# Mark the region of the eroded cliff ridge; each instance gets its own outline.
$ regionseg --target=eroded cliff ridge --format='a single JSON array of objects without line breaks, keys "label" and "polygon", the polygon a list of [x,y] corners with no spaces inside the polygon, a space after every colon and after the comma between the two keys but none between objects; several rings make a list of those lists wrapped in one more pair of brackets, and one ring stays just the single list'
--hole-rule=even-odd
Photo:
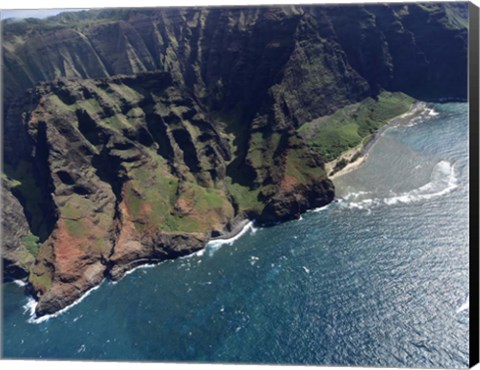
[{"label": "eroded cliff ridge", "polygon": [[[296,218],[307,209],[328,204],[334,198],[334,188],[324,171],[324,161],[359,143],[389,119],[409,109],[413,97],[421,99],[466,98],[467,25],[465,4],[345,6],[319,6],[139,9],[102,10],[64,14],[42,21],[5,22],[3,34],[4,112],[5,130],[3,190],[4,273],[11,277],[28,277],[28,288],[38,300],[37,315],[49,314],[66,306],[105,278],[117,279],[137,265],[185,255],[201,249],[210,238],[230,232],[246,217],[267,224]],[[341,111],[342,119],[329,119]]]}]

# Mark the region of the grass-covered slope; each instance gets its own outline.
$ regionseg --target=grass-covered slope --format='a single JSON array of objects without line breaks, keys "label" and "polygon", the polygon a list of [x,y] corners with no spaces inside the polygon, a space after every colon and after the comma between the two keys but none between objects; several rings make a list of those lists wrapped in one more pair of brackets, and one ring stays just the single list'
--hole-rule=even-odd
[{"label": "grass-covered slope", "polygon": [[375,98],[368,98],[358,103],[347,106],[337,111],[331,115],[322,117],[302,125],[298,131],[304,137],[307,144],[320,154],[323,159],[327,162],[331,161],[337,158],[346,151],[355,147],[369,139],[371,135],[393,118],[407,112],[412,106],[414,99],[402,93],[396,93],[382,92]]}]

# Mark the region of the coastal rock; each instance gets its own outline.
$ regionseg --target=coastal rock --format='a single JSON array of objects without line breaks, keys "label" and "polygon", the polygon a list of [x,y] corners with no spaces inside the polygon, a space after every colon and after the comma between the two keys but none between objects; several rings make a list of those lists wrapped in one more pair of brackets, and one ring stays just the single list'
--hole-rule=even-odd
[{"label": "coastal rock", "polygon": [[105,266],[98,262],[89,265],[83,270],[80,278],[71,282],[59,282],[55,284],[43,294],[39,295],[40,293],[34,289],[33,292],[37,295],[38,303],[35,309],[35,313],[37,317],[55,313],[60,310],[72,304],[91,289],[99,285],[104,278],[103,273]]}]

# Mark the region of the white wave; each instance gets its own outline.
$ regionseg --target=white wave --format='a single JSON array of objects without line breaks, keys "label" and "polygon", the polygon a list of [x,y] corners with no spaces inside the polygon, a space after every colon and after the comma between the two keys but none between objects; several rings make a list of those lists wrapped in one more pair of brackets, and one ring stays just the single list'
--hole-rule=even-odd
[{"label": "white wave", "polygon": [[357,198],[362,196],[370,194],[368,193],[370,192],[362,191],[358,191],[356,192],[350,193],[344,196],[343,198],[344,200],[348,200],[353,198]]},{"label": "white wave", "polygon": [[183,259],[184,258],[189,258],[193,256],[199,256],[199,257],[203,256],[205,252],[205,248],[202,249],[190,255],[188,255],[183,257],[179,257]]},{"label": "white wave", "polygon": [[233,245],[235,241],[242,237],[246,233],[250,230],[254,233],[256,232],[256,228],[254,232],[254,221],[249,221],[242,229],[239,233],[232,237],[227,239],[218,239],[210,241],[207,243],[202,253],[197,252],[197,256],[202,256],[206,252],[209,256],[213,256],[214,253],[224,245]]},{"label": "white wave", "polygon": [[468,300],[463,304],[462,305],[462,306],[457,309],[456,313],[460,313],[461,312],[469,309],[469,300]]},{"label": "white wave", "polygon": [[24,313],[28,313],[30,317],[26,322],[33,324],[39,324],[47,321],[51,319],[59,316],[67,311],[81,302],[94,291],[100,288],[103,283],[103,280],[100,284],[90,289],[74,302],[53,314],[45,315],[38,318],[35,313],[35,309],[38,303],[36,300],[31,297],[28,297],[27,302],[24,306]]},{"label": "white wave", "polygon": [[28,284],[22,280],[13,280],[13,284],[14,282],[17,286],[22,287],[24,287]]},{"label": "white wave", "polygon": [[365,209],[380,204],[380,201],[377,199],[363,199],[363,200],[352,202],[345,203],[345,207],[351,209]]},{"label": "white wave", "polygon": [[427,114],[430,116],[435,117],[433,116],[437,116],[440,114],[432,108],[427,108]]},{"label": "white wave", "polygon": [[342,208],[355,209],[370,209],[374,206],[377,206],[382,204],[393,205],[400,203],[406,204],[434,198],[445,195],[458,187],[458,181],[455,175],[455,170],[453,165],[449,161],[442,160],[434,166],[430,179],[428,183],[416,189],[399,194],[392,193],[392,196],[383,198],[362,199],[348,202],[347,199],[355,198],[368,193],[364,192],[358,192],[347,195],[341,205]]},{"label": "white wave", "polygon": [[158,266],[159,263],[155,264],[146,264],[140,265],[132,269],[125,272],[123,277],[124,277],[132,273],[137,270],[141,269],[145,269],[152,268]]},{"label": "white wave", "polygon": [[250,234],[253,235],[260,229],[255,227],[253,221],[249,221],[240,232],[231,238],[225,239],[218,239],[212,240],[207,243],[205,247],[191,254],[184,256],[178,258],[182,259],[186,259],[190,258],[194,256],[201,257],[208,253],[209,256],[211,256],[222,246],[227,244],[231,246],[234,242],[248,231],[250,230]]},{"label": "white wave", "polygon": [[404,125],[407,127],[411,127],[416,125],[421,122],[423,122],[439,115],[440,114],[431,107],[427,107],[426,105],[422,105],[420,109],[421,109],[420,113],[412,119],[406,124]]},{"label": "white wave", "polygon": [[26,304],[23,305],[24,313],[25,314],[29,314],[29,316],[35,315],[35,308],[37,304],[37,302],[34,298],[29,296],[28,298],[27,296],[27,300]]},{"label": "white wave", "polygon": [[310,273],[310,271],[307,267],[303,266],[302,265],[303,270],[307,273]]},{"label": "white wave", "polygon": [[409,203],[418,201],[431,199],[440,196],[444,195],[450,192],[458,186],[457,178],[455,176],[454,166],[448,161],[441,161],[436,164],[432,172],[431,181],[417,189],[388,198],[383,199],[383,202],[388,205],[391,205],[399,203]]},{"label": "white wave", "polygon": [[320,207],[310,210],[306,211],[309,212],[316,212],[314,213],[322,212],[328,209],[332,203],[329,203],[328,205]]}]

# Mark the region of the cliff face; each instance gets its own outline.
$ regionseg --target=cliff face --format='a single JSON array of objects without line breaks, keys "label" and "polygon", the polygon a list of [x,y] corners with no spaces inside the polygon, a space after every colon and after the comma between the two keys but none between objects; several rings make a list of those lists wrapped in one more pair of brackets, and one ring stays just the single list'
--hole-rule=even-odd
[{"label": "cliff face", "polygon": [[106,277],[116,279],[139,264],[185,255],[203,247],[209,238],[232,230],[241,218],[252,218],[265,223],[294,219],[307,209],[328,204],[334,197],[333,185],[325,174],[321,150],[312,149],[298,132],[300,125],[377,94],[383,89],[400,90],[419,98],[466,97],[466,55],[467,31],[461,12],[452,5],[400,5],[258,8],[186,8],[95,11],[65,14],[43,21],[28,21],[4,25],[5,135],[5,167],[3,220],[6,272],[19,276],[28,275],[30,291],[38,298],[37,314],[42,315],[63,308]]},{"label": "cliff face", "polygon": [[303,82],[316,82],[316,89],[327,93],[330,79],[336,80],[335,97],[336,105],[317,103],[315,115],[335,110],[347,100],[355,100],[380,87],[390,90],[401,90],[417,98],[466,97],[466,77],[463,72],[466,62],[467,35],[466,4],[432,4],[347,5],[343,6],[231,8],[191,8],[104,10],[62,14],[47,21],[11,22],[4,25],[4,78],[7,97],[23,91],[39,81],[48,81],[59,77],[76,78],[95,78],[159,70],[169,72],[174,80],[194,90],[196,94],[218,107],[227,108],[240,102],[256,111],[267,89],[285,80],[287,69],[291,69],[291,75]]},{"label": "cliff face", "polygon": [[[22,200],[34,232],[44,237],[29,274],[30,287],[41,303],[36,307],[39,314],[53,312],[67,305],[88,289],[96,285],[106,276],[117,280],[126,271],[140,264],[181,256],[202,248],[209,238],[229,231],[244,217],[254,218],[263,223],[294,218],[309,208],[327,204],[333,197],[333,185],[326,178],[320,157],[302,144],[295,134],[257,129],[252,136],[263,146],[262,134],[266,133],[270,148],[256,147],[251,160],[252,182],[249,186],[236,183],[228,174],[231,165],[237,157],[233,134],[229,132],[227,122],[210,114],[196,102],[191,92],[174,84],[169,74],[161,72],[96,80],[59,81],[39,85],[28,97],[31,108],[23,112],[21,102],[9,110],[7,120],[21,129],[16,130],[17,145],[7,153],[7,173],[20,181],[19,189],[32,176],[39,198],[45,199],[42,209],[36,208],[34,201]],[[262,161],[264,151],[271,161]],[[24,175],[15,169],[28,168]],[[40,219],[47,209],[49,218]]]}]

